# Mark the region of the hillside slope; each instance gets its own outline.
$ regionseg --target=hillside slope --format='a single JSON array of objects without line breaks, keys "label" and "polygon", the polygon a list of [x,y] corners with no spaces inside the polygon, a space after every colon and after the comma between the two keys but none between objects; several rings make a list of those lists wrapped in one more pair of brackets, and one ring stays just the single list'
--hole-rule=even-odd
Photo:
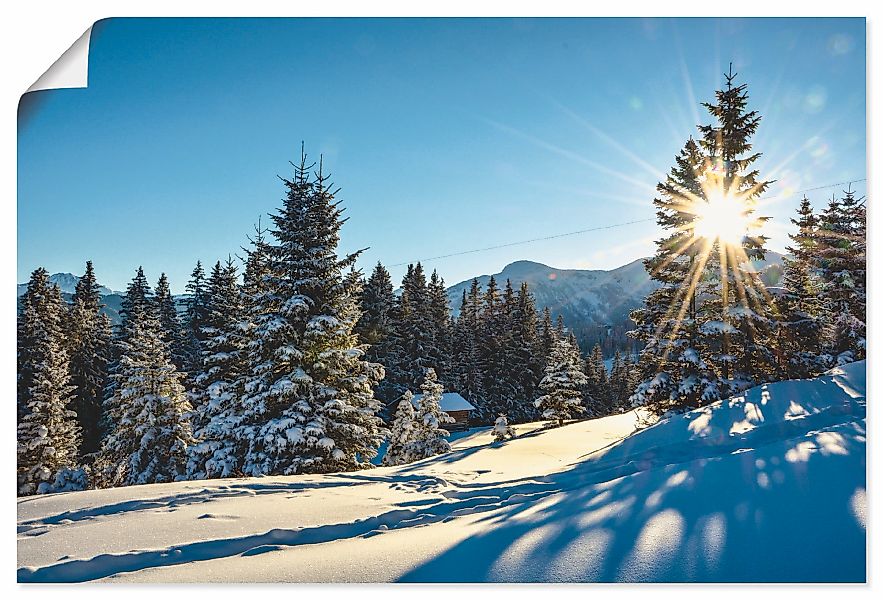
[{"label": "hillside slope", "polygon": [[[522,282],[527,282],[535,298],[538,309],[550,308],[553,318],[561,313],[566,324],[574,333],[583,350],[587,352],[593,345],[613,336],[622,344],[629,345],[623,334],[634,326],[628,316],[632,310],[642,305],[647,295],[659,285],[651,279],[641,258],[627,264],[611,270],[558,269],[541,263],[524,260],[511,263],[494,276],[501,289],[509,279],[516,291]],[[781,274],[782,254],[769,250],[764,261],[756,261],[755,267],[767,285],[777,285]],[[448,301],[454,314],[458,314],[464,290],[468,293],[472,279],[448,287]],[[490,274],[475,277],[484,290],[490,278]],[[614,347],[605,347],[605,353],[612,355]]]},{"label": "hillside slope", "polygon": [[445,581],[795,581],[856,582],[866,580],[865,363],[860,361],[813,380],[779,382],[751,389],[744,395],[635,431],[636,412],[549,429],[520,425],[521,436],[502,445],[491,444],[487,429],[459,438],[452,453],[406,466],[343,474],[186,482],[25,498],[18,501],[18,580],[24,582],[108,580],[129,582],[258,581],[440,582]]}]

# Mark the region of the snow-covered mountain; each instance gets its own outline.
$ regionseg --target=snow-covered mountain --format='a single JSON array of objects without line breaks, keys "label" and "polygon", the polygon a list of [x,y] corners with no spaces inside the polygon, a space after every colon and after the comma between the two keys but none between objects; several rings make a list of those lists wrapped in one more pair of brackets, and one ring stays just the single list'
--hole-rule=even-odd
[{"label": "snow-covered mountain", "polygon": [[[79,276],[69,273],[57,273],[49,276],[49,281],[54,284],[57,285],[62,293],[72,295],[75,291],[77,282],[79,281]],[[121,294],[103,286],[98,285],[101,296],[116,294]],[[17,297],[23,296],[27,289],[27,283],[20,283],[17,287]]]},{"label": "snow-covered mountain", "polygon": [[[586,349],[596,342],[598,337],[607,326],[625,325],[630,311],[640,305],[645,297],[657,285],[648,277],[642,258],[612,270],[593,270],[559,269],[540,263],[524,260],[512,263],[494,276],[502,289],[508,278],[517,291],[522,282],[527,282],[535,297],[538,309],[549,308],[553,316],[562,315],[566,323],[575,333],[581,346]],[[448,288],[448,296],[454,315],[459,312],[463,292],[469,290],[472,280],[467,280]],[[482,275],[477,278],[482,287],[486,287],[490,276]]]},{"label": "snow-covered mountain", "polygon": [[866,363],[861,360],[814,379],[770,383],[637,431],[638,411],[546,429],[537,424],[515,425],[517,437],[502,444],[493,443],[489,428],[473,430],[453,442],[452,452],[406,465],[346,473],[179,482],[18,498],[18,582],[118,581],[131,583],[197,582],[866,582]]},{"label": "snow-covered mountain", "polygon": [[[569,328],[573,330],[584,351],[598,341],[598,337],[610,333],[607,329],[620,330],[631,329],[628,313],[642,304],[644,299],[657,285],[649,276],[641,258],[612,270],[559,269],[540,263],[525,260],[512,263],[494,275],[501,289],[508,278],[516,289],[525,280],[535,296],[538,309],[549,307],[554,317],[561,314]],[[778,282],[781,267],[782,255],[768,250],[765,261],[755,264],[767,284],[773,285]],[[471,278],[448,288],[448,298],[455,315],[459,310],[464,290],[468,292],[471,282]],[[482,275],[477,278],[482,287],[486,286],[490,276]]]}]

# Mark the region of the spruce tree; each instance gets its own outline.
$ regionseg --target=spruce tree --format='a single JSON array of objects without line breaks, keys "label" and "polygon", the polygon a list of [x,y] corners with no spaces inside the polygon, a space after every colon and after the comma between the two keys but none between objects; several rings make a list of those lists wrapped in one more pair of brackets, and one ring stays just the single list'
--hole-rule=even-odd
[{"label": "spruce tree", "polygon": [[244,294],[238,282],[238,268],[229,255],[224,265],[219,260],[213,268],[208,281],[206,321],[202,329],[206,339],[201,370],[195,379],[196,394],[199,399],[192,418],[197,443],[190,448],[188,471],[195,478],[231,476],[237,468],[232,428],[239,410],[239,401],[242,391],[247,330]]},{"label": "spruce tree", "polygon": [[80,434],[76,413],[71,409],[74,388],[70,383],[70,365],[62,334],[62,323],[66,310],[58,287],[50,283],[46,269],[38,268],[32,274],[22,301],[23,307],[18,323],[19,341],[18,363],[19,371],[17,446],[17,474],[19,495],[50,492],[59,474],[76,466]]},{"label": "spruce tree", "polygon": [[97,462],[103,484],[113,486],[168,482],[185,478],[188,447],[194,442],[188,415],[191,409],[180,381],[181,376],[174,367],[156,315],[150,311],[129,322],[130,337],[121,343],[121,354],[114,378],[113,394],[106,402],[105,409],[110,427]]},{"label": "spruce tree", "polygon": [[841,199],[833,198],[821,215],[818,237],[819,245],[817,256],[818,271],[822,281],[821,298],[830,317],[826,327],[827,346],[839,364],[864,358],[866,350],[866,267],[865,210],[863,199],[857,197],[849,188]]},{"label": "spruce tree", "polygon": [[509,375],[514,380],[516,404],[513,408],[514,412],[506,416],[513,417],[516,422],[525,422],[535,419],[536,410],[533,404],[537,385],[542,377],[544,358],[539,351],[538,318],[534,299],[526,281],[522,283],[516,296],[512,317],[511,333],[512,363]]},{"label": "spruce tree", "polygon": [[426,308],[428,317],[431,341],[428,348],[429,362],[435,370],[440,381],[450,384],[451,353],[450,310],[444,280],[434,269],[427,285],[427,304]]},{"label": "spruce tree", "polygon": [[587,378],[587,382],[583,396],[583,404],[585,405],[587,414],[593,417],[601,417],[613,413],[613,406],[606,369],[600,345],[596,344],[590,354],[586,357],[584,370]]},{"label": "spruce tree", "polygon": [[[652,278],[661,284],[631,316],[637,326],[631,335],[645,344],[641,354],[642,380],[636,387],[631,403],[646,406],[657,413],[704,405],[760,381],[767,381],[775,376],[776,364],[772,341],[776,314],[768,309],[772,302],[750,261],[763,259],[765,238],[755,232],[766,218],[753,216],[757,198],[768,188],[753,165],[761,155],[753,151],[749,140],[759,126],[760,116],[754,111],[747,111],[746,85],[733,86],[734,74],[728,73],[726,89],[716,92],[716,103],[704,103],[716,123],[700,126],[700,142],[689,139],[665,181],[656,186],[660,196],[654,200],[659,225],[666,230],[666,236],[657,242],[657,253],[645,263]],[[740,241],[711,238],[699,230],[705,210],[733,210],[734,204],[745,227]]]},{"label": "spruce tree", "polygon": [[399,402],[390,430],[387,449],[382,462],[383,466],[392,466],[406,463],[408,458],[406,451],[415,440],[417,432],[416,415],[413,404],[413,394],[408,390],[403,395]]},{"label": "spruce tree", "polygon": [[452,418],[440,408],[443,390],[443,386],[438,383],[434,369],[428,368],[421,386],[422,391],[415,417],[415,431],[413,441],[406,445],[403,453],[406,458],[405,462],[411,462],[450,451],[450,445],[447,440],[449,432],[443,428],[443,424],[455,422]]},{"label": "spruce tree", "polygon": [[381,421],[375,416],[380,407],[373,395],[373,388],[383,375],[382,366],[364,360],[364,350],[353,331],[361,315],[358,304],[361,291],[357,274],[344,272],[353,265],[359,253],[338,257],[336,253],[343,213],[321,170],[313,179],[304,153],[291,180],[282,179],[288,191],[281,209],[273,215],[275,244],[271,245],[264,290],[256,295],[250,310],[253,327],[250,337],[241,417],[237,436],[248,441],[242,472],[249,475],[344,470],[367,467],[382,438]]},{"label": "spruce tree", "polygon": [[208,317],[208,284],[202,262],[198,261],[185,288],[186,294],[184,302],[185,308],[183,333],[185,341],[185,353],[183,371],[185,378],[185,385],[192,394],[195,383],[195,378],[201,369],[203,353],[205,349],[206,335],[203,329]]},{"label": "spruce tree", "polygon": [[751,262],[764,259],[766,237],[755,232],[768,218],[753,216],[758,199],[773,182],[761,180],[755,164],[762,154],[754,151],[750,140],[758,128],[761,118],[757,111],[747,111],[747,84],[733,85],[735,76],[731,71],[725,75],[726,89],[716,91],[716,102],[703,104],[715,120],[713,124],[700,126],[702,148],[706,155],[705,181],[703,189],[706,195],[716,193],[735,198],[740,204],[742,217],[748,222],[750,230],[746,231],[738,245],[718,239],[711,256],[717,256],[718,280],[717,301],[711,304],[724,324],[720,331],[721,349],[710,357],[721,376],[729,385],[729,391],[740,391],[757,383],[771,380],[775,373],[772,333],[775,325],[775,313],[767,309],[772,301]]},{"label": "spruce tree", "polygon": [[112,326],[109,317],[100,311],[103,305],[92,262],[87,260],[85,274],[78,280],[68,313],[67,324],[65,328],[66,346],[69,353],[71,384],[75,387],[72,409],[76,412],[78,423],[82,433],[81,456],[86,461],[100,448],[101,432],[100,427],[102,406],[109,368],[112,357]]},{"label": "spruce tree", "polygon": [[808,199],[804,195],[797,213],[797,218],[790,221],[799,228],[797,233],[788,235],[793,242],[787,249],[790,256],[784,256],[783,292],[779,302],[781,317],[778,322],[776,339],[779,358],[779,377],[787,379],[815,377],[828,367],[829,358],[822,354],[821,338],[823,329],[822,312],[822,302],[819,298],[821,284],[813,270],[817,250],[818,220]]},{"label": "spruce tree", "polygon": [[454,331],[454,347],[453,356],[456,386],[456,390],[479,409],[484,401],[482,383],[482,375],[479,364],[479,326],[481,295],[481,290],[478,280],[474,278],[471,282],[469,292],[464,291],[461,300],[461,304]]},{"label": "spruce tree", "polygon": [[510,426],[506,415],[499,415],[495,421],[493,431],[492,429],[492,434],[496,443],[501,443],[508,439],[513,438],[516,436],[514,429]]},{"label": "spruce tree", "polygon": [[142,267],[138,266],[134,279],[128,284],[126,293],[122,300],[119,313],[121,321],[117,341],[122,342],[128,340],[135,322],[140,322],[148,313],[152,312],[154,307],[151,289]]},{"label": "spruce tree", "polygon": [[545,375],[537,388],[541,394],[535,401],[535,405],[545,419],[556,422],[559,427],[567,420],[582,414],[585,410],[582,404],[582,390],[588,381],[582,370],[578,348],[574,347],[570,337],[565,336],[556,340],[545,371]]},{"label": "spruce tree", "polygon": [[155,289],[153,300],[157,317],[159,321],[161,336],[166,344],[172,361],[178,371],[183,373],[187,366],[187,350],[185,333],[181,325],[174,299],[171,293],[169,282],[165,273],[161,273]]},{"label": "spruce tree", "polygon": [[[207,400],[195,416],[197,442],[189,449],[187,470],[190,478],[201,479],[241,475],[250,440],[260,416],[246,409],[243,400],[246,382],[251,376],[249,359],[260,342],[256,325],[261,318],[261,300],[269,290],[271,246],[266,236],[268,232],[258,221],[253,236],[249,237],[249,246],[242,248],[246,255],[243,282],[237,299],[233,292],[236,280],[235,266],[229,258],[225,267],[220,269],[213,288],[210,283],[209,315],[211,320],[219,326],[217,331],[210,330],[202,372],[195,383]],[[223,315],[226,306],[230,313]]]}]

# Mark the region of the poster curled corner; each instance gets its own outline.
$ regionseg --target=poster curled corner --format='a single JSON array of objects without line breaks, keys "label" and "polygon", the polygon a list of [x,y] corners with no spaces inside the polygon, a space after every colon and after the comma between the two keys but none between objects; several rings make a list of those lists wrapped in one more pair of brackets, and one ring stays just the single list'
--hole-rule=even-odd
[{"label": "poster curled corner", "polygon": [[41,90],[68,88],[86,88],[88,83],[88,67],[89,49],[92,27],[89,27],[80,38],[73,43],[25,93]]}]

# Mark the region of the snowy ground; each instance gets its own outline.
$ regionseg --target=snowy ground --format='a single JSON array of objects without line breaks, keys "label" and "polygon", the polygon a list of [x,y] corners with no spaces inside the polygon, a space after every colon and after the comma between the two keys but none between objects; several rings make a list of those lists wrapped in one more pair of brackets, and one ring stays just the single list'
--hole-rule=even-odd
[{"label": "snowy ground", "polygon": [[814,380],[781,382],[753,389],[743,396],[661,422],[634,434],[636,415],[632,413],[545,430],[535,425],[517,426],[520,438],[492,446],[488,430],[474,431],[457,438],[452,453],[410,465],[345,474],[188,482],[32,497],[18,500],[18,578],[20,582],[64,582],[96,580],[135,582],[273,582],[622,581],[864,581],[866,556],[865,365],[863,361]]}]

